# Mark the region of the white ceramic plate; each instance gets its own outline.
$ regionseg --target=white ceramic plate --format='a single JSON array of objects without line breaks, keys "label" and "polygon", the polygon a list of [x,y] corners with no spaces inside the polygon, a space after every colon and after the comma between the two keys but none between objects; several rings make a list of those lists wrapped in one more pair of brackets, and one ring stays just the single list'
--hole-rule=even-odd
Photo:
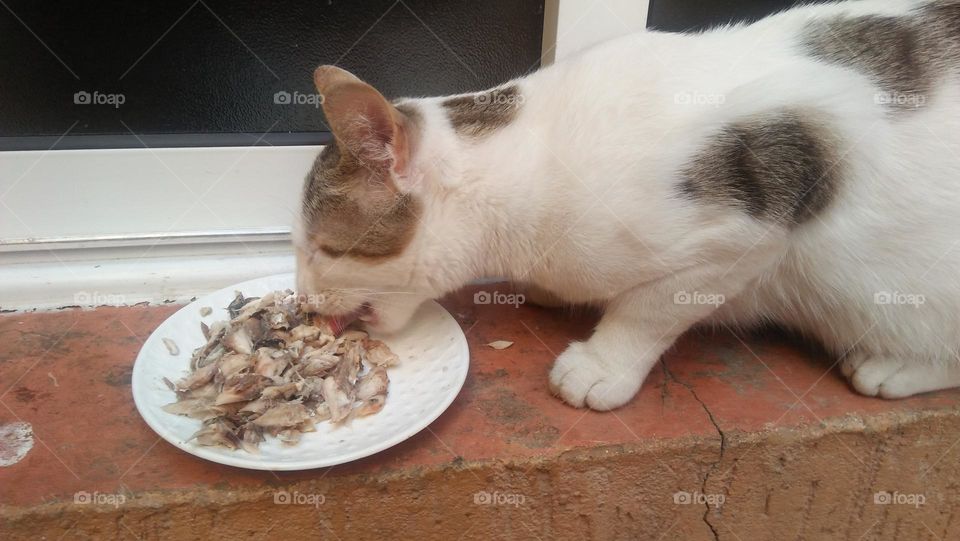
[{"label": "white ceramic plate", "polygon": [[[306,433],[296,446],[286,446],[270,436],[260,446],[260,455],[217,447],[207,447],[185,441],[201,427],[200,421],[164,412],[161,407],[175,401],[175,395],[162,381],[163,376],[174,382],[188,373],[191,352],[205,342],[199,324],[229,318],[226,309],[238,289],[246,296],[259,296],[274,290],[293,289],[294,275],[285,274],[248,281],[207,295],[179,310],[160,325],[145,342],[136,360],[132,375],[132,391],[137,408],[148,425],[168,442],[193,455],[222,464],[260,470],[301,470],[335,465],[365,457],[400,443],[423,429],[447,409],[461,389],[466,377],[469,361],[468,347],[464,334],[454,318],[435,302],[427,302],[418,311],[408,326],[396,336],[381,337],[402,360],[398,366],[389,369],[389,393],[383,409],[377,414],[353,420],[348,426],[333,426],[329,422],[319,423],[316,432]],[[177,356],[171,356],[161,338],[172,338],[181,350]],[[200,317],[200,307],[212,307],[213,313],[206,317]]]}]

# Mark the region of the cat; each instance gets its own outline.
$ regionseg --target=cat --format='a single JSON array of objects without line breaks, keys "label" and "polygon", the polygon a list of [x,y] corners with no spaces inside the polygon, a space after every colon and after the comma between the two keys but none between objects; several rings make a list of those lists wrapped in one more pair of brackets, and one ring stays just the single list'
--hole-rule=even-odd
[{"label": "cat", "polygon": [[589,340],[571,343],[557,358],[549,374],[549,388],[572,406],[606,410],[625,405],[638,391],[651,368],[680,335],[696,324],[744,329],[773,322],[819,341],[834,355],[853,388],[865,395],[896,398],[960,385],[960,25],[960,3],[875,0],[801,6],[746,25],[727,26],[696,34],[641,32],[608,41],[541,70],[486,91],[461,95],[388,101],[376,89],[340,68],[322,65],[313,75],[334,140],[321,151],[304,185],[302,213],[294,229],[299,289],[324,295],[321,311],[334,315],[355,314],[383,333],[400,330],[423,300],[439,297],[481,277],[501,277],[527,284],[566,303],[599,305],[605,312]]}]

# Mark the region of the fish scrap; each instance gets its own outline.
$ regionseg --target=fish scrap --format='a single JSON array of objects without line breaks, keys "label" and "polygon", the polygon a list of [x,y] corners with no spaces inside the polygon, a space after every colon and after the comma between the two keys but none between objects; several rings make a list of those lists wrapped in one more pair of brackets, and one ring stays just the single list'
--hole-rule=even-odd
[{"label": "fish scrap", "polygon": [[164,377],[162,382],[176,394],[176,401],[162,407],[166,412],[199,420],[203,426],[189,438],[200,445],[222,447],[257,454],[266,436],[277,437],[284,445],[297,445],[304,432],[315,432],[317,423],[328,422],[338,425],[381,411],[387,398],[389,383],[388,369],[400,361],[384,342],[370,338],[364,330],[346,327],[351,323],[317,315],[291,290],[270,292],[262,297],[245,297],[240,291],[226,308],[231,320],[200,325],[206,343],[192,351],[190,373],[175,383]]},{"label": "fish scrap", "polygon": [[169,338],[163,337],[162,341],[170,354],[170,355],[175,356],[179,354],[179,348],[175,341]]}]

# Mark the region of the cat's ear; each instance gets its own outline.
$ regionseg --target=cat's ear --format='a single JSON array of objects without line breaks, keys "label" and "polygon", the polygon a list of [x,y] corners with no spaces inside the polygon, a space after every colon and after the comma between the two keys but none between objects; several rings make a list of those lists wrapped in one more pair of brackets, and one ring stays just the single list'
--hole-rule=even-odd
[{"label": "cat's ear", "polygon": [[413,126],[411,120],[393,106],[375,89],[347,71],[334,66],[325,65],[317,68],[314,73],[314,82],[322,98],[322,104],[329,126],[342,149],[352,154],[366,167],[377,170],[389,170],[403,177],[410,162],[412,133]]}]

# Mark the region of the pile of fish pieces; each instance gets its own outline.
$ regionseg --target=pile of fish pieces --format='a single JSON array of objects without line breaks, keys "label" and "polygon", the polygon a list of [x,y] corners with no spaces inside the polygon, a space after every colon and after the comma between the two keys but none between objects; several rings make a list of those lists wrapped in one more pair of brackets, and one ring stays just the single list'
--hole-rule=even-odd
[{"label": "pile of fish pieces", "polygon": [[218,446],[258,453],[258,447],[267,433],[290,445],[296,444],[304,432],[316,431],[315,424],[326,420],[336,424],[379,412],[384,405],[389,383],[387,368],[398,363],[398,357],[382,342],[371,338],[362,330],[348,329],[341,332],[339,322],[312,314],[291,290],[274,292],[259,298],[245,298],[240,292],[228,307],[231,319],[208,326],[200,323],[207,343],[193,352],[190,374],[175,384],[165,379],[165,384],[177,393],[177,401],[163,407],[165,411],[201,420],[204,426],[190,438],[202,445]]}]

